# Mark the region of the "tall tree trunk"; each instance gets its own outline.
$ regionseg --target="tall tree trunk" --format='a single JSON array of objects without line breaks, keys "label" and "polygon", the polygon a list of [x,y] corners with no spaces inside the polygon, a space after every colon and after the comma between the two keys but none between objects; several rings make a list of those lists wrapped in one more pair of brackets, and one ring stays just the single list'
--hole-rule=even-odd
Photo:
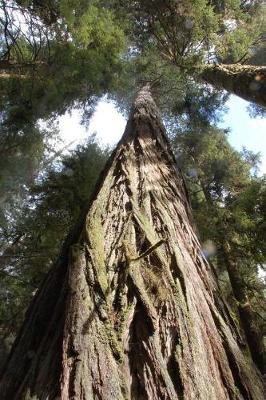
[{"label": "tall tree trunk", "polygon": [[222,64],[213,64],[211,65],[205,65],[200,75],[202,79],[220,89],[223,89],[248,101],[256,103],[262,106],[266,107],[266,66],[259,66],[235,64],[228,65]]},{"label": "tall tree trunk", "polygon": [[203,400],[243,399],[264,400],[265,392],[260,375],[250,360],[245,358],[239,346],[240,338],[220,295],[212,270],[202,255],[200,245],[194,231],[185,186],[170,149],[156,107],[151,98],[148,89],[144,88],[138,95],[124,134],[105,170],[82,227],[78,227],[67,243],[57,264],[47,277],[32,303],[19,336],[15,343],[2,376],[0,391],[2,400],[19,399],[88,399],[117,400],[121,399],[156,400],[168,399]]}]

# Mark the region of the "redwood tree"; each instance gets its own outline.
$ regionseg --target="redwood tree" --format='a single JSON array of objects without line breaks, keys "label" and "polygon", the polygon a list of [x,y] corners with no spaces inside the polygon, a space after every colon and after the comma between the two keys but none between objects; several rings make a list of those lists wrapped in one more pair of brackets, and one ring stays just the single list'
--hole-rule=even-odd
[{"label": "redwood tree", "polygon": [[214,273],[202,254],[200,244],[195,234],[185,185],[170,148],[158,112],[147,86],[137,96],[124,134],[103,173],[88,211],[66,242],[60,258],[43,283],[28,310],[24,324],[12,350],[3,373],[0,387],[2,400],[17,399],[172,399],[242,399],[263,400],[266,394],[260,375],[249,356],[242,353],[247,349],[221,296]]}]

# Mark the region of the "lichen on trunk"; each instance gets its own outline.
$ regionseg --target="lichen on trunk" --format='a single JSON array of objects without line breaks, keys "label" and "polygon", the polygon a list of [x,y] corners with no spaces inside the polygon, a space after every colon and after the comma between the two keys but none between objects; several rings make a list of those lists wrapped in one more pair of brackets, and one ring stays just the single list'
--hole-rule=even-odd
[{"label": "lichen on trunk", "polygon": [[243,342],[231,321],[210,266],[203,257],[200,244],[195,234],[185,185],[172,153],[157,109],[146,86],[138,93],[124,135],[107,165],[89,208],[83,225],[66,245],[61,257],[41,287],[28,312],[26,320],[10,356],[1,380],[2,399],[96,399],[109,400],[130,399],[134,400],[191,399],[209,400],[238,399],[264,400],[265,393],[260,375],[250,360],[245,358],[240,348]]},{"label": "lichen on trunk", "polygon": [[266,67],[264,66],[233,64],[210,64],[202,67],[202,71],[200,72],[200,76],[203,80],[219,89],[223,89],[244,99],[250,102],[253,102],[266,108]]}]

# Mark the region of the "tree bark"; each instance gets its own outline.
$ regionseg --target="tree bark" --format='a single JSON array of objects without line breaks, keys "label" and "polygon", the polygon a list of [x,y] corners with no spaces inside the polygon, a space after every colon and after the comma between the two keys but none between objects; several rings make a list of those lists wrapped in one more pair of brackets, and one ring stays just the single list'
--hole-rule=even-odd
[{"label": "tree bark", "polygon": [[2,400],[45,399],[160,400],[164,399],[207,400],[240,399],[263,400],[266,396],[260,374],[250,360],[244,356],[239,346],[241,339],[219,291],[215,278],[209,265],[202,255],[201,248],[194,231],[186,189],[170,148],[156,107],[146,87],[137,96],[123,137],[107,165],[89,208],[85,222],[81,223],[66,243],[58,263],[48,275],[32,303],[3,373],[0,387]]},{"label": "tree bark", "polygon": [[201,78],[208,83],[220,89],[223,89],[242,98],[247,101],[256,103],[266,108],[266,66],[259,66],[235,64],[228,65],[222,64],[214,64],[212,65],[205,65],[200,75]]}]

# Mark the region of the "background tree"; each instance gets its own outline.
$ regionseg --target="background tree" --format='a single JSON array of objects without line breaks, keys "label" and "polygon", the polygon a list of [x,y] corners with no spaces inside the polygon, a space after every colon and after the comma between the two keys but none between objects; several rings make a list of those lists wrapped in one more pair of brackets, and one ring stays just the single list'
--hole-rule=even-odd
[{"label": "background tree", "polygon": [[[265,365],[265,347],[264,343],[265,327],[265,299],[264,294],[265,286],[263,281],[258,274],[259,268],[265,264],[265,207],[264,203],[265,191],[265,178],[258,178],[250,173],[257,168],[257,156],[246,151],[241,155],[231,148],[227,140],[225,132],[213,127],[196,128],[190,125],[190,129],[181,132],[174,138],[174,147],[178,157],[178,161],[183,171],[186,171],[195,219],[202,241],[206,244],[203,250],[206,256],[212,256],[212,261],[216,266],[227,296],[232,308],[239,311],[241,323],[247,337],[253,359],[263,372]],[[231,288],[226,288],[225,281],[228,273]],[[232,301],[231,291],[232,290],[236,301]]]},{"label": "background tree", "polygon": [[220,89],[222,88],[243,98],[265,106],[265,68],[238,64],[249,52],[253,48],[261,43],[265,29],[265,6],[257,2],[252,2],[248,8],[245,2],[234,1],[212,2],[202,0],[192,1],[184,1],[168,0],[163,2],[159,0],[152,1],[126,2],[129,16],[133,26],[133,41],[140,50],[155,46],[163,58],[186,74],[191,74],[197,80],[202,79]]},{"label": "background tree", "polygon": [[[118,27],[113,11],[96,1],[90,2],[70,2],[66,1],[56,2],[49,1],[39,2],[3,0],[1,4],[0,35],[1,39],[0,52],[0,103],[1,127],[0,154],[7,154],[7,160],[1,173],[6,197],[12,196],[12,190],[22,190],[34,174],[32,170],[40,164],[35,159],[42,160],[46,146],[47,129],[40,129],[40,120],[48,125],[50,134],[56,134],[57,129],[50,129],[51,122],[74,107],[83,109],[83,120],[88,120],[98,99],[111,88],[121,67],[120,57],[125,48],[125,39],[122,29]],[[25,180],[22,180],[21,162],[17,162],[19,157],[24,159],[23,167]],[[45,10],[52,15],[57,16],[53,21],[45,17]],[[13,185],[11,192],[8,194],[9,185]]]}]

